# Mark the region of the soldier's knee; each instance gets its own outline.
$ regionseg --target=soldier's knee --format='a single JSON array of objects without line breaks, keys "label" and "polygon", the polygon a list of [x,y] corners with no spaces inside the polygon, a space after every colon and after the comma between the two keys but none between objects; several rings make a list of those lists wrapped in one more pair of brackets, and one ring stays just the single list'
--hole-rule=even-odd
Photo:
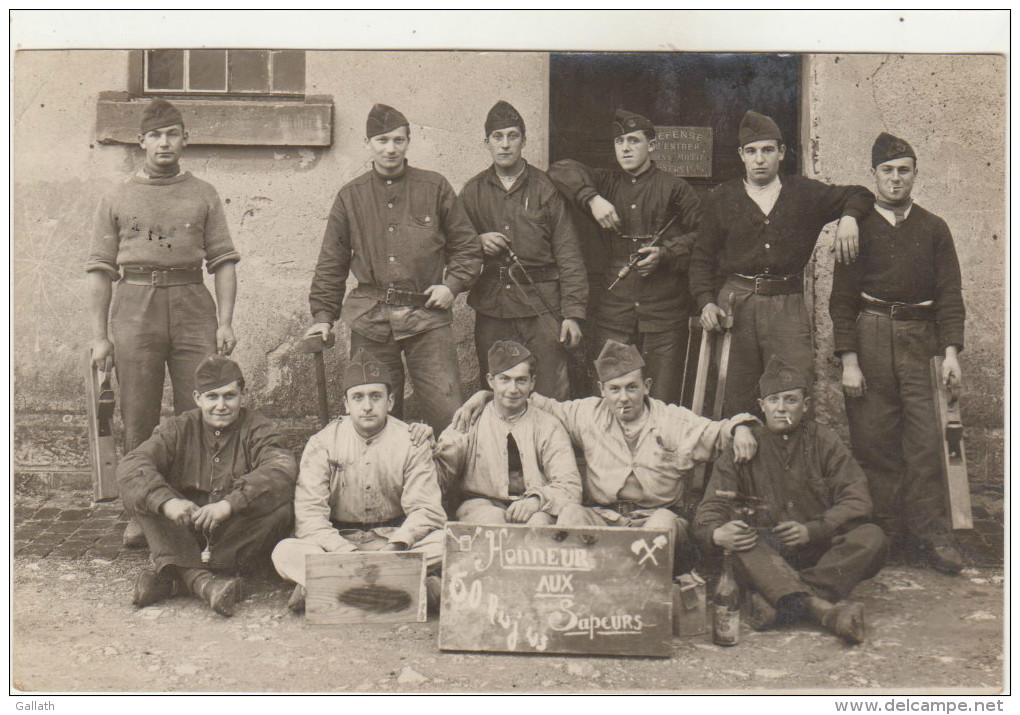
[{"label": "soldier's knee", "polygon": [[583,526],[587,525],[586,512],[585,508],[579,504],[567,504],[562,507],[557,519],[556,524],[562,526]]},{"label": "soldier's knee", "polygon": [[884,556],[890,548],[891,542],[888,536],[881,527],[875,524],[863,524],[854,530],[856,537],[865,545],[868,550]]}]

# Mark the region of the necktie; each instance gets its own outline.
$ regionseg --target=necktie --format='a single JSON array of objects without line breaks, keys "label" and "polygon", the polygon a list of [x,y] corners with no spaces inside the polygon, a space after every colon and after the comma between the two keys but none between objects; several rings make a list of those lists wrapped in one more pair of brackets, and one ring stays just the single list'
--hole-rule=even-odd
[{"label": "necktie", "polygon": [[905,220],[906,216],[906,211],[904,207],[898,207],[894,209],[895,225],[898,227]]},{"label": "necktie", "polygon": [[520,453],[515,440],[512,434],[508,432],[507,439],[508,469],[509,477],[508,491],[510,496],[518,496],[524,493],[526,489],[523,477],[523,473]]}]

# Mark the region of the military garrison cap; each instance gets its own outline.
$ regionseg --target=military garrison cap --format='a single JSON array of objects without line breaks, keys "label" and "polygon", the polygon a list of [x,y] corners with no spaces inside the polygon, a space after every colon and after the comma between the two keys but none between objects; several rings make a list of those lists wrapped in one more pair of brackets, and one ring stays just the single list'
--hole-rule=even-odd
[{"label": "military garrison cap", "polygon": [[151,130],[178,124],[184,125],[183,118],[179,110],[166,100],[158,97],[148,103],[143,110],[139,133],[144,134]]},{"label": "military garrison cap", "polygon": [[764,140],[777,140],[781,145],[783,141],[780,129],[773,119],[763,114],[748,110],[743,117],[739,128],[738,139],[740,148],[749,143]]},{"label": "military garrison cap", "polygon": [[908,157],[912,158],[916,161],[917,157],[911,145],[905,141],[886,132],[882,132],[876,139],[872,149],[872,164],[873,168],[885,162],[896,159]]},{"label": "military garrison cap", "polygon": [[236,362],[224,356],[217,354],[210,354],[201,361],[195,372],[195,389],[200,394],[225,386],[234,381],[239,381],[239,385],[243,390],[244,384],[244,379],[239,366]]},{"label": "military garrison cap", "polygon": [[376,103],[371,110],[368,116],[366,126],[366,137],[371,138],[378,135],[390,132],[402,126],[410,126],[407,118],[399,111],[394,108],[384,104]]},{"label": "military garrison cap", "polygon": [[489,111],[485,123],[485,136],[487,137],[494,131],[498,129],[505,129],[511,127],[519,127],[523,136],[526,133],[524,120],[516,109],[510,104],[503,100],[499,100]]},{"label": "military garrison cap", "polygon": [[763,398],[775,393],[799,388],[807,390],[807,380],[800,370],[785,363],[778,357],[773,354],[768,361],[766,369],[759,382],[760,390],[760,396]]},{"label": "military garrison cap", "polygon": [[613,124],[613,134],[614,138],[637,131],[646,131],[655,133],[655,127],[648,119],[642,116],[624,109],[620,108],[616,112]]},{"label": "military garrison cap", "polygon": [[392,389],[390,374],[386,366],[361,347],[351,359],[345,371],[344,382],[345,391],[357,386],[365,384],[383,384]]},{"label": "military garrison cap", "polygon": [[625,344],[608,338],[594,364],[600,382],[604,382],[621,376],[645,366],[645,362],[639,352],[634,346]]},{"label": "military garrison cap", "polygon": [[529,358],[533,355],[525,346],[514,340],[497,340],[490,348],[487,356],[488,372],[494,376],[506,371]]}]

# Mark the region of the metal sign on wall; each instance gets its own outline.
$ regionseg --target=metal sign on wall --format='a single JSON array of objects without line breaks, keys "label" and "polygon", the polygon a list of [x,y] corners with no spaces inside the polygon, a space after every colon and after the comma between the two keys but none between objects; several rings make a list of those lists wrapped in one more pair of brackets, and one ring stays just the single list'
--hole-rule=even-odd
[{"label": "metal sign on wall", "polygon": [[659,168],[679,177],[701,177],[710,178],[712,173],[713,131],[711,127],[656,126],[657,147],[652,156]]},{"label": "metal sign on wall", "polygon": [[672,621],[671,575],[673,564],[672,548],[666,531],[626,528],[595,527],[577,528],[479,525],[453,522],[447,524],[439,637],[440,650],[664,656],[671,655]]}]

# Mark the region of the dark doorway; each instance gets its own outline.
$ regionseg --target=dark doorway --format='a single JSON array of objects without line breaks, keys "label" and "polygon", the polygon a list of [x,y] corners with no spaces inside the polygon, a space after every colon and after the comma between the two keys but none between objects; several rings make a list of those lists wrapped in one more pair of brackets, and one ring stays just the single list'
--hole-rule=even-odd
[{"label": "dark doorway", "polygon": [[736,153],[739,122],[746,110],[753,109],[773,117],[783,133],[787,147],[783,173],[799,173],[801,166],[799,135],[800,57],[795,55],[759,54],[702,54],[678,53],[551,53],[550,81],[550,162],[570,157],[594,167],[615,167],[611,130],[614,113],[619,106],[643,115],[659,126],[692,126],[713,128],[712,176],[704,178],[684,177],[701,193],[727,179],[743,176],[742,166]]}]

